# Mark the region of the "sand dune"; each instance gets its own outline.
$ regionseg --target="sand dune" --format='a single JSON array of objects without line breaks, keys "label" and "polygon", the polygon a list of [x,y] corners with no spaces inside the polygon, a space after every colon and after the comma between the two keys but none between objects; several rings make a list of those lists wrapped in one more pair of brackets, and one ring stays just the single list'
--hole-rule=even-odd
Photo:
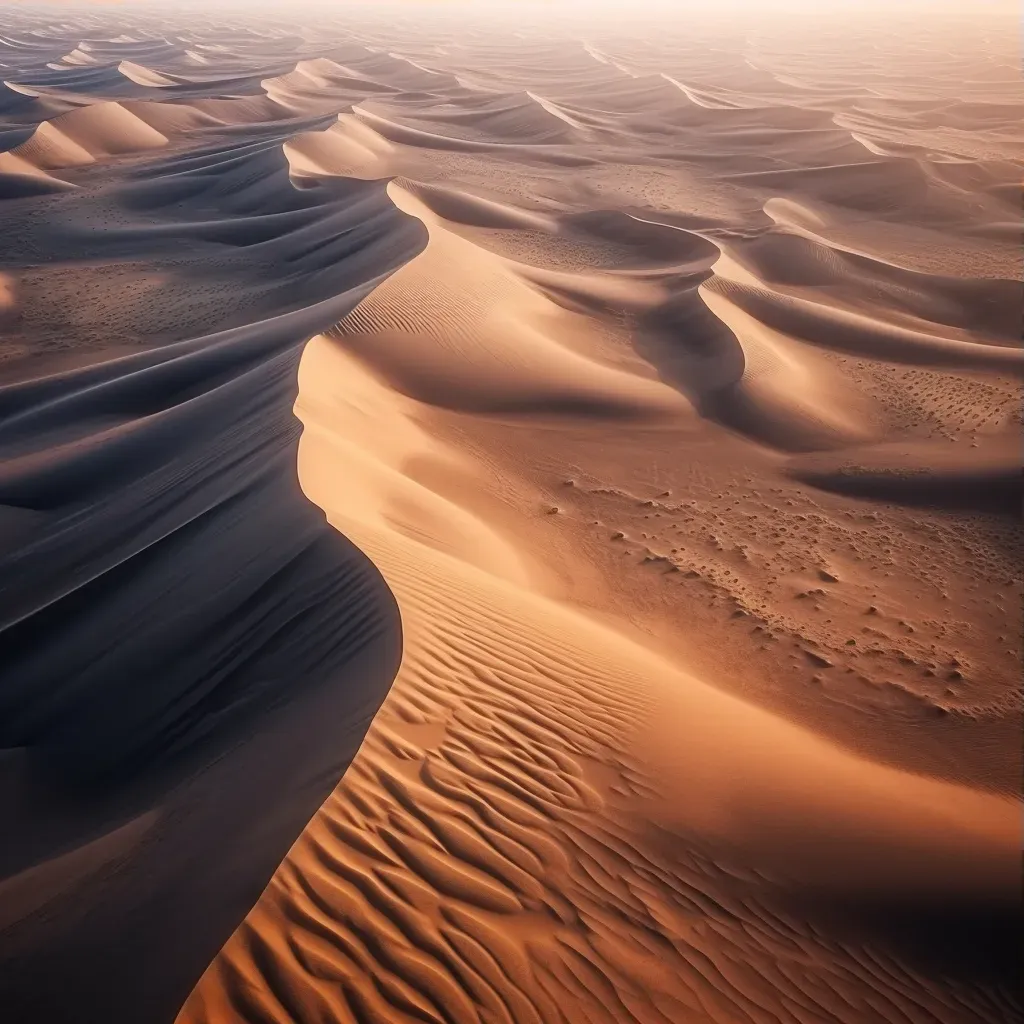
[{"label": "sand dune", "polygon": [[341,107],[351,105],[352,101],[379,92],[392,92],[394,87],[340,65],[326,58],[298,62],[293,70],[283,75],[262,81],[261,86],[269,97],[286,108],[305,113],[339,111]]},{"label": "sand dune", "polygon": [[729,1024],[1001,1024],[1023,1013],[1013,954],[1020,907],[1021,342],[1019,85],[1009,16],[942,10],[658,14],[549,11],[533,20],[452,5],[304,14],[123,8],[9,9],[0,26],[0,823],[0,1017],[15,1024],[166,1023]]},{"label": "sand dune", "polygon": [[[438,110],[423,106],[416,114],[416,124],[427,126],[446,137],[468,141],[479,140],[492,140],[501,142],[542,144],[567,142],[573,138],[573,129],[584,130],[583,124],[575,120],[570,113],[551,101],[528,92],[517,94],[505,94],[486,104],[474,104],[470,109],[451,111],[449,103],[441,103]],[[363,105],[362,110],[374,113],[372,107]]]},{"label": "sand dune", "polygon": [[[730,864],[683,854],[673,836],[700,834],[776,850],[774,872],[812,888],[821,900],[838,884],[840,900],[853,896],[850,862],[887,865],[888,879],[868,871],[860,882],[875,900],[888,888],[899,899],[945,899],[982,848],[994,850],[996,873],[1011,871],[1014,828],[998,799],[988,807],[1002,840],[966,833],[954,840],[957,801],[976,797],[936,788],[934,823],[902,814],[927,815],[919,780],[882,773],[874,801],[860,764],[650,659],[649,654],[552,605],[423,550],[420,545],[359,530],[347,509],[328,516],[359,537],[394,583],[407,630],[408,655],[385,715],[375,727],[360,763],[294,850],[255,913],[233,938],[183,1011],[182,1020],[293,1019],[311,1005],[345,1019],[353,1004],[383,1020],[447,1013],[471,1021],[487,1006],[508,1020],[554,1020],[566,1004],[596,1020],[677,1020],[695,1014],[711,1019],[767,1010],[764,981],[739,969],[727,950],[762,942],[772,981],[816,1013],[837,1020],[858,1020],[842,989],[863,972],[855,953],[838,955],[772,912],[771,895],[780,882],[733,875]],[[306,490],[331,508],[316,479],[321,452],[315,419],[304,438],[300,469]],[[836,982],[808,992],[791,972],[808,957],[826,962]],[[922,875],[916,844],[953,851],[960,843],[965,861]],[[900,1005],[904,981],[894,978],[872,990],[883,1004]],[[698,907],[708,907],[715,928],[704,939],[687,923]],[[861,806],[834,811],[845,777],[855,782]],[[887,848],[858,852],[850,842],[882,831]],[[806,862],[782,821],[799,822]],[[269,956],[282,964],[282,973],[269,978],[257,965]],[[817,800],[806,791],[807,771],[823,785]],[[927,1010],[940,1016],[958,1009],[930,1000]],[[289,922],[287,943],[277,941],[277,919]],[[639,821],[627,809],[640,797],[646,812]],[[997,900],[1013,886],[991,877]],[[298,970],[306,980],[299,989],[284,981]],[[688,780],[682,792],[662,788],[670,780]],[[324,912],[332,905],[346,908],[339,918]],[[600,658],[587,656],[600,635]],[[974,829],[979,808],[965,809]],[[313,957],[316,973],[301,971]]]},{"label": "sand dune", "polygon": [[[81,247],[98,266],[185,249],[189,254],[147,313],[151,323],[169,316],[178,334],[164,345],[106,354],[102,335],[87,365],[45,373],[2,388],[4,462],[0,486],[6,516],[5,574],[4,801],[19,840],[4,850],[5,962],[5,1004],[14,1019],[61,1018],[84,1004],[114,1019],[172,1014],[354,752],[398,664],[401,626],[388,589],[369,562],[330,528],[300,493],[295,476],[294,370],[307,336],[337,321],[402,254],[418,247],[379,186],[366,186],[361,203],[291,186],[280,154],[280,207],[319,212],[284,224],[246,215],[247,167],[234,182],[241,209],[221,208],[212,223],[203,165],[192,169],[197,200],[161,207],[158,219],[136,207],[134,227],[53,235],[51,258]],[[125,949],[117,985],[96,964],[109,958],[96,938],[168,913],[181,916],[189,950],[167,930],[169,969],[154,976]],[[251,270],[262,263],[251,251],[234,271],[233,315],[222,295],[233,275],[221,254],[233,215],[238,231],[293,264],[290,298]],[[221,801],[243,778],[263,775],[259,802],[281,784],[281,809],[267,818],[244,799],[227,809]],[[65,961],[65,994],[55,999],[38,975],[42,950]],[[330,727],[331,743],[309,745],[302,719],[311,714]],[[197,856],[223,865],[189,881]],[[356,247],[348,263],[331,243],[340,235]],[[105,639],[122,627],[134,638],[113,650]],[[249,866],[239,873],[231,850],[250,848]],[[128,945],[148,960],[153,954],[140,933]],[[234,583],[226,591],[213,581],[228,563]],[[273,178],[264,181],[260,207],[272,207]],[[214,576],[183,570],[195,556]],[[335,743],[340,720],[352,730],[346,743]],[[152,660],[160,643],[169,645],[163,667]],[[288,541],[275,549],[263,539],[276,534]],[[326,643],[317,622],[332,622]],[[232,620],[226,634],[208,626]],[[216,329],[232,316],[241,327]],[[153,858],[133,856],[138,842]],[[147,598],[146,580],[161,580]],[[84,810],[69,816],[68,800]]]},{"label": "sand dune", "polygon": [[90,164],[99,159],[159,148],[167,144],[167,137],[148,124],[129,109],[116,102],[106,102],[77,109],[41,123],[29,138],[5,154],[0,154],[0,169],[16,173],[41,172]]},{"label": "sand dune", "polygon": [[1020,456],[1018,439],[1013,431],[991,438],[982,451],[976,444],[952,447],[947,443],[926,442],[908,443],[891,442],[863,449],[849,449],[837,455],[805,457],[793,460],[790,470],[794,475],[819,486],[850,494],[879,497],[909,504],[929,504],[1003,511],[1015,516],[1020,510]]},{"label": "sand dune", "polygon": [[[398,208],[425,221],[430,238],[425,249],[334,328],[348,350],[357,354],[405,394],[440,407],[493,412],[592,412],[603,415],[643,417],[685,414],[687,403],[663,385],[617,371],[585,358],[559,340],[559,335],[583,334],[587,329],[586,321],[573,318],[533,290],[513,266],[450,233],[412,195],[393,185],[388,192]],[[452,276],[440,273],[442,267],[458,268]]]},{"label": "sand dune", "polygon": [[388,158],[393,149],[389,142],[351,114],[340,114],[336,124],[325,131],[302,133],[293,136],[283,145],[292,173],[299,177],[335,176],[340,175],[364,178],[380,177],[386,175],[389,167]]}]

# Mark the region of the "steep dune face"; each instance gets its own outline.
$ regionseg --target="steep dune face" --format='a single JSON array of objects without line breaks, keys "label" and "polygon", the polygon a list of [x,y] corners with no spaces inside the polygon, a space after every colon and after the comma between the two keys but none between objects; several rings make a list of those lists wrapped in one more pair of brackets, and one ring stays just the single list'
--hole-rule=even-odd
[{"label": "steep dune face", "polygon": [[[193,275],[205,273],[222,296],[205,323],[215,329],[233,310],[224,292],[242,283],[215,254],[227,239],[258,238],[248,262],[249,311],[238,309],[239,327],[193,332],[181,320],[179,338],[112,358],[97,350],[84,365],[2,387],[0,498],[4,512],[2,629],[3,813],[13,839],[2,853],[3,1003],[12,1020],[169,1019],[350,760],[393,677],[401,652],[401,622],[393,597],[376,568],[303,497],[295,473],[298,424],[292,414],[297,362],[309,333],[333,323],[419,242],[378,186],[365,186],[361,196],[295,191],[285,175],[277,193],[263,185],[261,218],[223,204],[213,216],[200,188],[154,217],[135,212],[135,225],[107,233],[88,226],[132,207],[80,204],[85,226],[77,235],[36,232],[51,261],[85,257],[101,267],[187,249],[149,315],[197,307]],[[293,265],[292,293],[306,300],[291,312],[277,289],[251,268],[270,252]],[[147,180],[157,191],[190,176],[201,187],[210,162]],[[272,208],[297,205],[310,212],[305,228],[275,224]],[[360,239],[351,262],[329,246],[337,231]],[[61,963],[61,991],[46,984],[47,963]],[[50,208],[41,215],[62,224],[61,210]]]},{"label": "steep dune face", "polygon": [[544,29],[461,12],[283,25],[272,17],[176,19],[128,9],[0,18],[0,573],[0,826],[15,839],[0,852],[0,1017],[21,1021],[534,1024],[679,1024],[691,1021],[998,1024],[1021,1014],[1012,953],[1020,898],[1020,416],[1019,91],[1000,16],[828,16],[604,20],[554,15]]}]

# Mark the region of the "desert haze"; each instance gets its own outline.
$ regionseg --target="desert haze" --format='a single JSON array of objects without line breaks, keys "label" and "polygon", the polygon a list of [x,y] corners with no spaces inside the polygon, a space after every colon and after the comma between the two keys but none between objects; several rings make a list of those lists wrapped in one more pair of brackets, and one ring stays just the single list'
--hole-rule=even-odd
[{"label": "desert haze", "polygon": [[991,5],[698,5],[334,5],[3,5],[0,20],[0,1022],[16,1024],[1000,1024],[1020,1020],[1022,523],[1021,171],[1024,154],[1018,11]]}]

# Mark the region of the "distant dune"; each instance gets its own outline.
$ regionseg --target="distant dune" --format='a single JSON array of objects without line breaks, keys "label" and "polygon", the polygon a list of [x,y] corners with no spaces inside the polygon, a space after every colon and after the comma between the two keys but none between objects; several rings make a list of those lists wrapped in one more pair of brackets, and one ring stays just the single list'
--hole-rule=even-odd
[{"label": "distant dune", "polygon": [[616,21],[550,10],[542,22],[453,8],[270,15],[98,7],[8,10],[0,22],[0,829],[0,1016],[5,1024],[426,1024],[973,1024],[1021,1019],[1015,948],[1021,903],[1021,353],[1020,176],[1024,151],[1014,18],[951,9],[656,17],[641,7]]}]

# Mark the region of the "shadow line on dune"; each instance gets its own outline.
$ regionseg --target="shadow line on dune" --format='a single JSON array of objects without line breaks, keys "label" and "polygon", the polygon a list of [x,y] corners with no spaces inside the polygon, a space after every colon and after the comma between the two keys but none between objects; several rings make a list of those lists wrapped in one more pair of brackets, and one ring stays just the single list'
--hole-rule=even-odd
[{"label": "shadow line on dune", "polygon": [[[379,191],[375,217],[355,196],[334,199],[326,231],[352,235],[339,258],[302,263],[314,301],[278,316],[0,389],[1,514],[13,524],[0,553],[4,584],[0,596],[0,806],[17,839],[0,857],[0,947],[5,961],[0,998],[10,1021],[81,1021],[81,1007],[110,1022],[171,1020],[196,979],[256,899],[291,844],[347,767],[397,671],[402,649],[401,620],[393,595],[374,565],[302,494],[295,467],[301,425],[294,415],[297,370],[306,339],[332,325],[418,249],[421,235],[372,183],[361,191]],[[124,242],[82,232],[78,244],[101,253]],[[289,245],[308,252],[311,240],[294,231],[277,242],[287,263]],[[340,224],[347,204],[361,223]]]}]

